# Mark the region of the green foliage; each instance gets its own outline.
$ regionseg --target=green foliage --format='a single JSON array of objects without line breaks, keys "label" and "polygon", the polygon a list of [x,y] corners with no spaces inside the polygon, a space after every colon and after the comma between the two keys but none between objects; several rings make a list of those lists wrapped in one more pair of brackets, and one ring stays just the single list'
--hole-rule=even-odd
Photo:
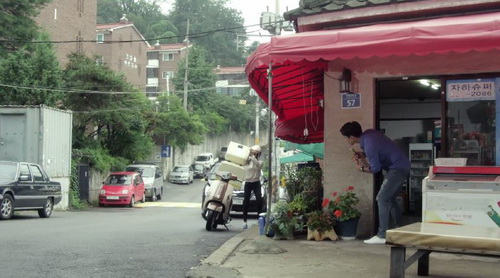
[{"label": "green foliage", "polygon": [[[55,56],[52,44],[46,43],[40,43],[27,46],[6,55],[5,59],[0,60],[0,84],[12,85],[12,87],[1,87],[0,102],[4,104],[17,105],[38,105],[43,104],[48,106],[55,107],[57,102],[63,97],[62,91],[52,90],[46,90],[47,88],[52,89],[56,89],[61,88],[62,78],[62,72]],[[49,36],[43,33],[39,35],[39,39],[45,41],[49,40]]]},{"label": "green foliage", "polygon": [[39,13],[40,9],[47,3],[51,2],[51,0],[2,0],[0,3],[0,39],[2,40],[0,43],[0,57],[4,57],[7,52],[14,52],[24,47],[38,35],[38,28],[36,23],[34,20]]},{"label": "green foliage", "polygon": [[294,199],[289,203],[290,205],[291,210],[299,214],[303,214],[311,212],[316,210],[317,208],[317,197],[316,195],[306,194],[304,192],[300,192],[294,196]]},{"label": "green foliage", "polygon": [[289,167],[285,169],[286,177],[287,175],[286,184],[286,189],[289,197],[292,201],[295,197],[295,196],[305,191],[318,192],[322,190],[322,170],[312,167],[304,167],[298,170]]},{"label": "green foliage", "polygon": [[[187,34],[187,22],[189,18],[189,27],[190,41],[197,45],[201,46],[209,51],[207,59],[218,65],[225,66],[239,66],[245,63],[243,56],[243,47],[238,47],[237,43],[243,44],[247,37],[237,36],[237,34],[245,34],[244,22],[240,11],[227,7],[228,0],[175,0],[173,7],[169,15],[170,20],[179,30],[178,34],[182,35]],[[222,30],[216,33],[215,30]]]},{"label": "green foliage", "polygon": [[175,43],[179,40],[177,39],[178,29],[166,18],[168,17],[161,12],[160,1],[154,0],[97,0],[97,21],[99,24],[104,23],[118,22],[121,17],[125,14],[129,21],[132,22],[141,33],[151,44],[156,43],[156,38],[165,38],[160,40],[160,43]]},{"label": "green foliage", "polygon": [[332,199],[325,198],[323,201],[323,207],[326,207],[330,214],[333,215],[334,219],[338,221],[343,221],[348,220],[354,218],[358,218],[361,216],[361,212],[357,209],[357,205],[359,202],[359,198],[354,191],[354,186],[347,186],[342,193],[334,192],[332,194]]},{"label": "green foliage", "polygon": [[334,221],[329,213],[328,213],[321,211],[315,211],[311,212],[306,215],[307,219],[307,220],[306,224],[309,230],[318,230],[319,232],[323,232],[332,230],[334,225]]},{"label": "green foliage", "polygon": [[186,150],[188,144],[196,145],[202,143],[207,130],[199,115],[195,114],[190,114],[184,110],[180,99],[176,96],[161,96],[157,99],[158,103],[158,112],[153,115],[154,120],[151,120],[148,128],[153,136],[162,138],[171,145],[178,148],[182,151]]},{"label": "green foliage", "polygon": [[[72,90],[78,89],[83,91],[68,95],[63,102],[65,107],[74,111],[73,128],[73,148],[82,149],[87,153],[89,152],[97,157],[90,163],[102,171],[107,171],[118,163],[115,159],[136,160],[143,160],[149,158],[153,150],[154,144],[151,137],[146,133],[149,122],[146,116],[153,110],[153,106],[142,93],[135,93],[131,85],[126,82],[123,76],[117,75],[108,68],[96,64],[94,60],[82,55],[75,54],[70,56],[70,61],[67,66],[64,75],[65,86]],[[94,91],[110,91],[110,93],[94,93]],[[130,92],[123,94],[117,94],[111,92]]]},{"label": "green foliage", "polygon": [[281,200],[276,203],[272,209],[271,218],[272,216],[272,223],[270,227],[276,232],[288,237],[292,236],[294,231],[302,229],[297,217],[293,213],[289,204],[285,201]]}]

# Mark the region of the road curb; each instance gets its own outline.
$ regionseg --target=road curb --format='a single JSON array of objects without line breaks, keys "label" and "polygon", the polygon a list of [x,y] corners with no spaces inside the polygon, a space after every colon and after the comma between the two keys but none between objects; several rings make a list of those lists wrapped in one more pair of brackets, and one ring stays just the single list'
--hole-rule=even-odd
[{"label": "road curb", "polygon": [[258,225],[253,225],[248,229],[241,232],[230,239],[223,244],[220,248],[215,251],[208,257],[199,264],[201,265],[223,265],[227,258],[233,254],[243,241],[249,238],[255,238],[258,233]]}]

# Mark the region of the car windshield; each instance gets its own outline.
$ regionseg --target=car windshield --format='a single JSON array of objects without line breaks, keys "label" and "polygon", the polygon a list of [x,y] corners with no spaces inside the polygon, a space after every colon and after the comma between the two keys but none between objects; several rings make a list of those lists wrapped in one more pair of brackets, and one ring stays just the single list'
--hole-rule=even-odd
[{"label": "car windshield", "polygon": [[17,165],[16,163],[7,162],[3,162],[1,163],[0,164],[0,180],[7,181],[11,181],[16,179]]},{"label": "car windshield", "polygon": [[105,182],[106,185],[117,185],[119,186],[124,185],[131,184],[132,178],[132,176],[128,175],[109,175]]},{"label": "car windshield", "polygon": [[204,156],[200,155],[194,160],[199,161],[209,161],[209,156]]},{"label": "car windshield", "polygon": [[142,173],[140,174],[144,177],[153,177],[155,173],[155,172],[153,168],[147,168],[135,166],[129,166],[124,170],[127,171]]},{"label": "car windshield", "polygon": [[209,180],[218,180],[221,178],[217,177],[216,172],[218,171],[220,164],[216,164],[212,169],[209,174],[208,177]]},{"label": "car windshield", "polygon": [[190,171],[188,169],[188,167],[174,167],[173,172],[186,172]]}]

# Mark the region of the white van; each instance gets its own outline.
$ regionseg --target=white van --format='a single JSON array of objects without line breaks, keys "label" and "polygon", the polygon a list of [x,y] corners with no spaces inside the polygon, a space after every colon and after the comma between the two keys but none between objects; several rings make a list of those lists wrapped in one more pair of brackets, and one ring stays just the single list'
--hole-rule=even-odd
[{"label": "white van", "polygon": [[145,185],[145,196],[152,201],[161,200],[163,193],[163,176],[160,167],[153,162],[134,162],[133,164],[129,165],[125,168],[125,171],[140,172]]},{"label": "white van", "polygon": [[193,164],[201,164],[205,166],[205,168],[209,169],[213,167],[218,160],[212,153],[201,153],[196,157],[195,158]]}]

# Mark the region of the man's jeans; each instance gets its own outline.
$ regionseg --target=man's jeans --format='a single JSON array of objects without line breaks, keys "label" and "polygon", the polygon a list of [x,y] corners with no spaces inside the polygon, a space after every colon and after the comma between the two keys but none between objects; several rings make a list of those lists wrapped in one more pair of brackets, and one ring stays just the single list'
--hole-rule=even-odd
[{"label": "man's jeans", "polygon": [[386,174],[380,190],[376,197],[376,200],[378,204],[379,226],[377,236],[381,238],[386,238],[386,231],[389,227],[390,216],[392,211],[397,226],[401,224],[401,210],[396,200],[398,194],[409,175],[409,169],[389,169]]}]

